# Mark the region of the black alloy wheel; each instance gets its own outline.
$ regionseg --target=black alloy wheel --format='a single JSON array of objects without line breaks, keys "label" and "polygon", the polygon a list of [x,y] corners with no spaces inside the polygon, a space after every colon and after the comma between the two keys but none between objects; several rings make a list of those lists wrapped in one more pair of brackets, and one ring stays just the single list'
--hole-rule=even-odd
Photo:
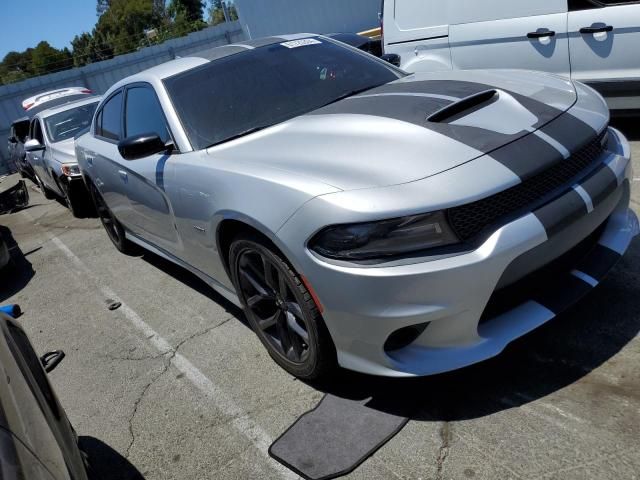
[{"label": "black alloy wheel", "polygon": [[288,372],[300,378],[311,379],[319,378],[332,368],[335,361],[335,350],[328,332],[312,298],[304,285],[286,262],[263,242],[241,239],[232,243],[230,255],[234,281],[250,324],[274,360]]},{"label": "black alloy wheel", "polygon": [[136,246],[126,239],[125,230],[113,214],[106,204],[102,196],[97,190],[95,186],[91,185],[91,195],[94,202],[95,208],[99,218],[110,239],[116,248],[116,249],[125,254],[130,255],[137,253],[137,249]]}]

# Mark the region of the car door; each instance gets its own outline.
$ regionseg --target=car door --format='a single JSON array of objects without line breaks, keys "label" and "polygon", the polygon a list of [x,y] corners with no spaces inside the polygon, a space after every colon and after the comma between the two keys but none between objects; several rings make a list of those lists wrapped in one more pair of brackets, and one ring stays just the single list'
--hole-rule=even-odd
[{"label": "car door", "polygon": [[[35,173],[48,188],[55,188],[52,184],[51,176],[46,167],[46,158],[47,152],[46,147],[40,150],[28,152],[28,161],[32,167]],[[31,122],[29,138],[37,140],[43,147],[45,146],[45,141],[41,122],[38,117],[34,117]]]},{"label": "car door", "polygon": [[640,45],[640,0],[569,0],[568,30],[569,30],[572,78],[589,84],[606,96],[611,109],[640,109],[640,56],[638,52]]},{"label": "car door", "polygon": [[109,208],[123,225],[128,227],[130,222],[129,215],[128,201],[125,190],[126,185],[123,180],[124,171],[121,166],[122,161],[118,149],[118,143],[123,137],[123,129],[122,120],[123,116],[124,94],[123,90],[118,90],[110,95],[105,101],[96,115],[93,138],[90,143],[91,152],[85,152],[88,167],[94,180],[96,186]]},{"label": "car door", "polygon": [[[6,316],[0,315],[0,407],[0,428],[4,428],[20,440],[20,443],[27,446],[30,453],[45,466],[46,470],[38,463],[34,463],[32,457],[20,458],[22,467],[28,469],[24,478],[29,479],[63,479],[86,480],[86,475],[81,454],[77,446],[77,438],[67,416],[49,382],[46,374],[28,338],[18,323]],[[1,473],[6,470],[0,468],[0,478],[4,478]]]},{"label": "car door", "polygon": [[[154,244],[173,254],[176,250],[178,236],[172,206],[165,189],[168,179],[173,155],[162,152],[134,160],[128,161],[119,156],[120,174],[129,203],[128,219],[131,230]],[[143,134],[157,134],[164,143],[173,142],[162,107],[152,86],[145,83],[137,83],[127,86],[124,113],[124,137],[128,138]]]},{"label": "car door", "polygon": [[449,38],[452,62],[455,69],[477,69],[510,68],[545,71],[569,76],[570,68],[567,32],[567,0],[539,0],[535,1],[493,0],[451,0],[446,3],[450,11],[451,24],[449,30]]}]

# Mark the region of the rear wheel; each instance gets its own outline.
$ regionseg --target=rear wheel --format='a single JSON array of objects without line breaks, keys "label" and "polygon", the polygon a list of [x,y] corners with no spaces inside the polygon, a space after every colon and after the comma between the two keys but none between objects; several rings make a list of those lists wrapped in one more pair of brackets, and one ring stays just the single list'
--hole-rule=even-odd
[{"label": "rear wheel", "polygon": [[127,240],[124,229],[113,214],[106,204],[102,196],[97,190],[95,186],[91,185],[91,195],[99,218],[110,239],[118,251],[127,255],[133,255],[139,252],[136,245]]},{"label": "rear wheel", "polygon": [[253,237],[239,237],[230,246],[230,263],[233,280],[250,324],[273,359],[288,372],[297,377],[304,379],[317,379],[329,373],[336,366],[336,357],[335,348],[322,318],[310,294],[298,276],[275,249],[259,238]]}]

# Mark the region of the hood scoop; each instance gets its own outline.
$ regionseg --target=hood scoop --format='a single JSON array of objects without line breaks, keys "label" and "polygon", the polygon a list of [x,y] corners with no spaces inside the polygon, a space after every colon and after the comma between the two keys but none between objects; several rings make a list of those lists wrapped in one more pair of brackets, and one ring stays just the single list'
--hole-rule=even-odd
[{"label": "hood scoop", "polygon": [[427,118],[428,122],[453,126],[468,127],[473,127],[498,134],[511,136],[524,132],[530,132],[536,130],[540,119],[513,96],[509,93],[496,89],[491,89],[472,95],[445,107]]},{"label": "hood scoop", "polygon": [[455,102],[439,110],[427,117],[427,121],[435,123],[447,123],[466,114],[470,111],[480,108],[484,105],[497,100],[498,98],[498,91],[494,89],[490,89],[469,96]]}]

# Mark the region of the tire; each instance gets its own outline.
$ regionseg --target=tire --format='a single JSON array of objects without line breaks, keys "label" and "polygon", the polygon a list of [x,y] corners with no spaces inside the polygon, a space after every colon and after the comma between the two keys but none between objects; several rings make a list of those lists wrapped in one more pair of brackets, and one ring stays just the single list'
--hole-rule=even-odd
[{"label": "tire", "polygon": [[35,184],[36,183],[40,189],[43,195],[47,200],[51,200],[55,198],[55,194],[48,189],[44,184],[38,175],[34,173]]},{"label": "tire", "polygon": [[126,255],[133,256],[138,254],[139,250],[138,246],[129,241],[126,237],[124,228],[116,218],[106,204],[103,198],[94,185],[91,185],[90,190],[92,199],[101,222],[109,238],[118,251]]},{"label": "tire", "polygon": [[83,183],[79,187],[79,185],[68,184],[67,188],[62,188],[58,181],[61,191],[65,192],[65,201],[69,209],[75,218],[86,218],[91,212],[91,207],[94,205],[86,190]]},{"label": "tire", "polygon": [[275,362],[289,373],[301,379],[316,380],[327,376],[337,365],[335,347],[328,331],[311,295],[299,277],[276,249],[258,236],[245,235],[237,237],[232,243],[229,252],[230,268],[233,281],[250,325]]}]

